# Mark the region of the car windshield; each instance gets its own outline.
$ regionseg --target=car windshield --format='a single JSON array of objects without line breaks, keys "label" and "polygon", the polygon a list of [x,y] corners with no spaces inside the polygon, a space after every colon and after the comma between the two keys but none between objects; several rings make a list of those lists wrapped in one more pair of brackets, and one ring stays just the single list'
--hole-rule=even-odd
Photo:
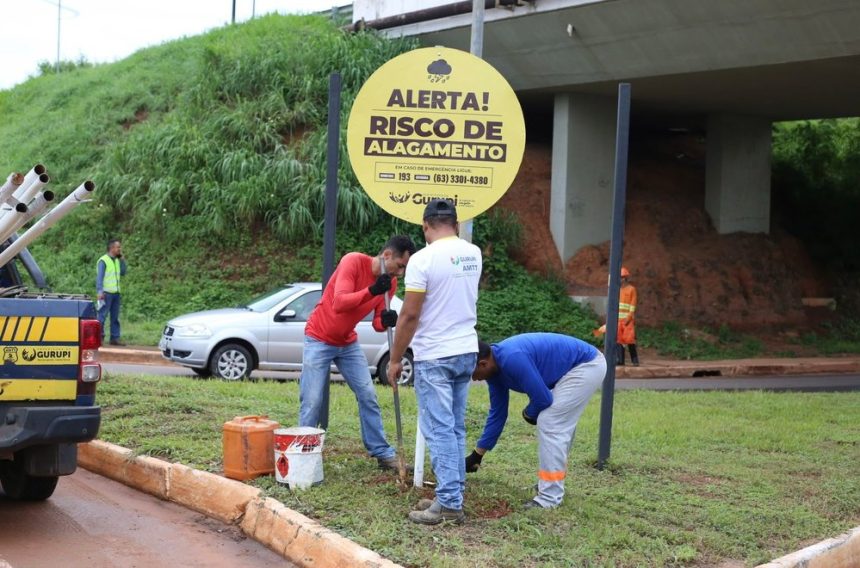
[{"label": "car windshield", "polygon": [[297,292],[300,288],[293,286],[289,286],[284,288],[279,288],[268,292],[254,298],[245,304],[238,307],[251,310],[257,312],[264,312],[270,309],[284,299]]}]

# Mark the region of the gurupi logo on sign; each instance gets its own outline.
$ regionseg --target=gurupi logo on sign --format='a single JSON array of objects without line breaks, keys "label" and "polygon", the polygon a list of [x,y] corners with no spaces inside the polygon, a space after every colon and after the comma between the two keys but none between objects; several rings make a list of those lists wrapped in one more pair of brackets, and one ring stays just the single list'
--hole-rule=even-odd
[{"label": "gurupi logo on sign", "polygon": [[525,146],[525,129],[522,111],[514,91],[501,74],[483,60],[460,50],[437,47],[414,50],[388,61],[369,78],[356,97],[348,121],[348,146],[350,161],[359,181],[376,204],[397,217],[420,225],[424,206],[433,198],[448,199],[457,206],[459,220],[470,219],[488,209],[508,190],[518,171]]}]

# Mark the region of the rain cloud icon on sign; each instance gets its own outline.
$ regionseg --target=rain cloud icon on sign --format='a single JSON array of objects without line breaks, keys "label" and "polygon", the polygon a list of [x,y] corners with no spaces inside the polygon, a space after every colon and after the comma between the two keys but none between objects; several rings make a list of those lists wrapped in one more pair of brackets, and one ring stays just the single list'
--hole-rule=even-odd
[{"label": "rain cloud icon on sign", "polygon": [[447,81],[452,71],[451,66],[443,59],[439,59],[434,61],[427,67],[428,77],[431,83],[443,83]]}]

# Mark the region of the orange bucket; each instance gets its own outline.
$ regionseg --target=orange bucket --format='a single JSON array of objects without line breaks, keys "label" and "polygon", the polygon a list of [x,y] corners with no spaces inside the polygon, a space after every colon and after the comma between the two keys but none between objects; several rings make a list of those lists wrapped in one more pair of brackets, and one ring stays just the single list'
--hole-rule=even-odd
[{"label": "orange bucket", "polygon": [[265,475],[271,475],[275,472],[274,459],[272,451],[274,437],[272,432],[280,426],[278,422],[271,420],[266,416],[251,415],[237,417],[223,424],[223,453],[224,475],[229,478],[240,480],[246,480]]}]

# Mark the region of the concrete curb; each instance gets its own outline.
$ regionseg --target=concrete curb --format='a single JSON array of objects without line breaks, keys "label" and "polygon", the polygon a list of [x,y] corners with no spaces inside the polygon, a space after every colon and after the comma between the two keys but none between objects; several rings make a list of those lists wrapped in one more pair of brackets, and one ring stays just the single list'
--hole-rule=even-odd
[{"label": "concrete curb", "polygon": [[164,358],[159,350],[155,350],[105,346],[99,348],[99,358],[101,362],[138,364],[161,365],[175,365],[172,362]]},{"label": "concrete curb", "polygon": [[103,441],[97,440],[78,445],[79,466],[165,500],[169,500],[226,523],[239,525],[244,533],[292,562],[305,567],[324,567],[398,568],[396,564],[321,525],[317,522],[288,508],[277,500],[260,497],[260,490],[234,480],[154,458],[134,455],[129,449]]},{"label": "concrete curb", "polygon": [[860,565],[860,527],[857,527],[835,538],[828,539],[803,549],[758,566],[757,568],[855,568]]},{"label": "concrete curb", "polygon": [[[798,375],[860,373],[860,357],[828,358],[756,359],[748,359],[716,361],[660,361],[648,362],[639,367],[627,366],[616,367],[616,377],[630,379],[723,377],[747,377],[773,375]],[[100,347],[99,355],[101,362],[175,366],[181,367],[163,357],[158,350],[114,347]]]},{"label": "concrete curb", "polygon": [[705,378],[717,376],[722,377],[748,377],[774,375],[803,375],[856,373],[860,372],[860,358],[853,357],[843,358],[808,358],[786,359],[744,359],[725,361],[674,361],[669,364],[648,363],[638,367],[626,366],[616,367],[616,377],[634,379],[667,378]]},{"label": "concrete curb", "polygon": [[78,464],[89,470],[164,500],[168,500],[169,491],[170,463],[146,456],[135,456],[131,450],[98,440],[92,442],[78,445]]},{"label": "concrete curb", "polygon": [[303,566],[311,566],[319,568],[337,568],[343,566],[358,566],[368,568],[394,568],[398,565],[326,528],[315,521],[288,508],[278,501],[271,498],[258,498],[247,507],[245,516],[241,524],[243,532],[278,553]]},{"label": "concrete curb", "polygon": [[170,464],[169,486],[168,499],[207,516],[229,524],[235,524],[241,520],[249,503],[258,497],[261,491],[243,483],[225,478],[214,474],[193,469],[180,464]]}]

